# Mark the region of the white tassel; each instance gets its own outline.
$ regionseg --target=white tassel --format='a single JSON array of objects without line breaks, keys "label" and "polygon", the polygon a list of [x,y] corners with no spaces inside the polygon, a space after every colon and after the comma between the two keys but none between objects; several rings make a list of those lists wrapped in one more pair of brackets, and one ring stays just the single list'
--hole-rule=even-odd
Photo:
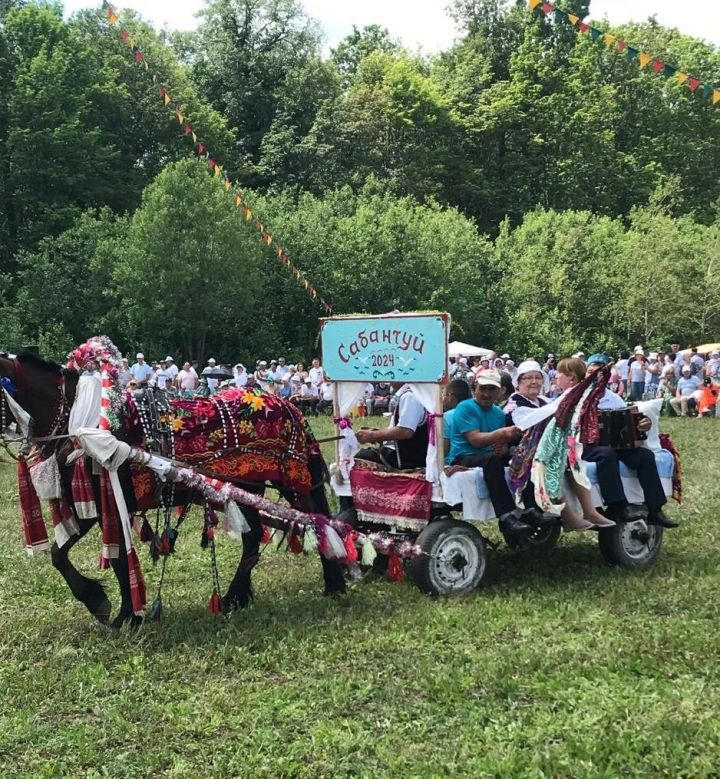
[{"label": "white tassel", "polygon": [[326,556],[329,559],[344,559],[346,556],[346,551],[343,543],[339,535],[329,524],[325,529],[328,549]]},{"label": "white tassel", "polygon": [[238,505],[235,501],[230,500],[225,503],[225,529],[229,536],[237,539],[241,538],[242,534],[250,532],[250,527],[244,515]]},{"label": "white tassel", "polygon": [[317,551],[317,537],[315,531],[311,526],[306,525],[303,541],[303,552],[310,553]]},{"label": "white tassel", "polygon": [[370,539],[366,538],[362,546],[362,553],[361,557],[362,565],[367,566],[372,566],[374,561],[377,557],[377,553]]}]

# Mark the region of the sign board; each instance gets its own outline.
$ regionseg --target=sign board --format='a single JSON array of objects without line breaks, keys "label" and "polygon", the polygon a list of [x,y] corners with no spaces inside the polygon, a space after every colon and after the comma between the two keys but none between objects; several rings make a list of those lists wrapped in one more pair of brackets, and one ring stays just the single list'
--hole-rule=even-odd
[{"label": "sign board", "polygon": [[338,317],[321,320],[321,333],[323,366],[330,381],[376,382],[381,381],[429,383],[442,383],[447,379],[448,363],[447,349],[450,320],[448,313]]}]

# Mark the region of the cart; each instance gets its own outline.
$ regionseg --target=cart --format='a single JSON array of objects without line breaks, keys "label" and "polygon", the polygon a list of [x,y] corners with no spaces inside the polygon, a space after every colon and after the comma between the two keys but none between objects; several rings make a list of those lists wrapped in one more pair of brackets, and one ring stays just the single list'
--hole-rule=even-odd
[{"label": "cart", "polygon": [[[322,363],[334,390],[334,416],[338,432],[335,463],[331,467],[331,485],[345,509],[339,517],[365,532],[380,530],[417,543],[425,554],[408,561],[408,572],[421,590],[436,595],[468,593],[481,585],[487,573],[489,545],[481,530],[496,519],[480,469],[471,469],[447,476],[443,470],[441,387],[449,381],[448,340],[450,317],[446,312],[331,317],[321,320]],[[394,470],[352,459],[352,451],[357,448],[350,416],[369,383],[382,380],[407,384],[427,410],[430,440],[425,472]],[[663,528],[640,520],[597,531],[600,553],[609,564],[630,568],[642,568],[654,562],[662,546]],[[563,531],[559,520],[523,536],[505,535],[505,542],[513,549],[531,548],[547,551],[556,545]],[[654,454],[666,495],[671,495],[674,460],[670,453],[659,448]],[[628,501],[642,504],[643,494],[636,475],[621,464],[621,475]],[[593,463],[586,463],[596,505],[603,506]],[[573,507],[574,496],[567,490],[568,503]]]}]

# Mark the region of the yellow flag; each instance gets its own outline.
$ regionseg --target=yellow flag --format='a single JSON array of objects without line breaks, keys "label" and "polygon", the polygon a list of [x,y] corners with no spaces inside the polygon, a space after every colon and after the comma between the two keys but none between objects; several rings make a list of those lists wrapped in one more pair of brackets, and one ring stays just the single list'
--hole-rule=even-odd
[{"label": "yellow flag", "polygon": [[680,85],[684,84],[688,79],[688,74],[683,72],[678,72],[677,75],[677,80]]},{"label": "yellow flag", "polygon": [[225,181],[225,188],[227,192],[230,189],[231,185],[230,181],[231,180],[227,179]]},{"label": "yellow flag", "polygon": [[531,11],[535,9],[542,1],[543,0],[529,0],[529,7]]},{"label": "yellow flag", "polygon": [[136,39],[135,39],[131,36],[127,39],[128,45],[132,48],[134,48],[136,44]]},{"label": "yellow flag", "polygon": [[269,234],[267,234],[265,240],[265,241],[269,246],[272,242],[272,236]]},{"label": "yellow flag", "polygon": [[184,120],[184,116],[178,111],[176,115],[179,123],[182,124]]},{"label": "yellow flag", "polygon": [[639,57],[639,61],[641,69],[645,67],[650,61],[652,57],[642,52],[640,52]]},{"label": "yellow flag", "polygon": [[171,102],[171,98],[169,94],[166,91],[163,97],[164,101],[164,103],[166,106]]},{"label": "yellow flag", "polygon": [[236,206],[240,206],[242,202],[242,200],[239,194],[236,194],[235,197],[235,202]]},{"label": "yellow flag", "polygon": [[605,34],[603,37],[605,44],[608,48],[612,47],[616,40],[616,37],[610,34]]},{"label": "yellow flag", "polygon": [[198,143],[197,142],[197,137],[195,132],[193,130],[192,135],[192,136],[194,144]]},{"label": "yellow flag", "polygon": [[716,104],[719,100],[720,102],[720,90],[714,88],[713,93],[713,104]]},{"label": "yellow flag", "polygon": [[246,221],[250,221],[252,218],[252,213],[250,209],[247,209],[245,213],[246,217]]},{"label": "yellow flag", "polygon": [[219,175],[221,169],[219,165],[216,164],[214,170],[214,175],[217,176]]},{"label": "yellow flag", "polygon": [[572,14],[568,14],[568,19],[570,23],[572,26],[576,26],[579,20],[578,16]]}]

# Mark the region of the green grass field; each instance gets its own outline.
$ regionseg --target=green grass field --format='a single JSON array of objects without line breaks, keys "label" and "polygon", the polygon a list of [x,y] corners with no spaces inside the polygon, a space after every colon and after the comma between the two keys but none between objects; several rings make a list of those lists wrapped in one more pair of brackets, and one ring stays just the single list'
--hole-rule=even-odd
[{"label": "green grass field", "polygon": [[[200,549],[199,515],[190,521],[169,564],[164,620],[131,633],[112,634],[97,624],[72,597],[47,557],[27,558],[20,539],[14,468],[5,464],[0,472],[0,597],[0,777],[9,777],[485,777],[699,777],[720,775],[720,673],[718,529],[715,521],[720,500],[718,425],[714,420],[663,420],[685,457],[685,502],[668,513],[683,520],[681,529],[667,533],[659,562],[646,571],[630,572],[606,567],[592,537],[568,536],[542,560],[502,548],[491,557],[487,585],[471,597],[432,601],[409,584],[372,580],[351,586],[346,599],[324,599],[319,560],[266,550],[255,576],[255,606],[224,621],[207,613],[211,584],[208,554]],[[241,552],[238,544],[223,536],[218,543],[221,580],[227,584]],[[96,569],[100,539],[95,532],[72,555],[86,574]],[[159,576],[142,551],[150,600]],[[117,604],[111,572],[98,573]],[[323,419],[317,432],[327,435],[330,423]]]}]

